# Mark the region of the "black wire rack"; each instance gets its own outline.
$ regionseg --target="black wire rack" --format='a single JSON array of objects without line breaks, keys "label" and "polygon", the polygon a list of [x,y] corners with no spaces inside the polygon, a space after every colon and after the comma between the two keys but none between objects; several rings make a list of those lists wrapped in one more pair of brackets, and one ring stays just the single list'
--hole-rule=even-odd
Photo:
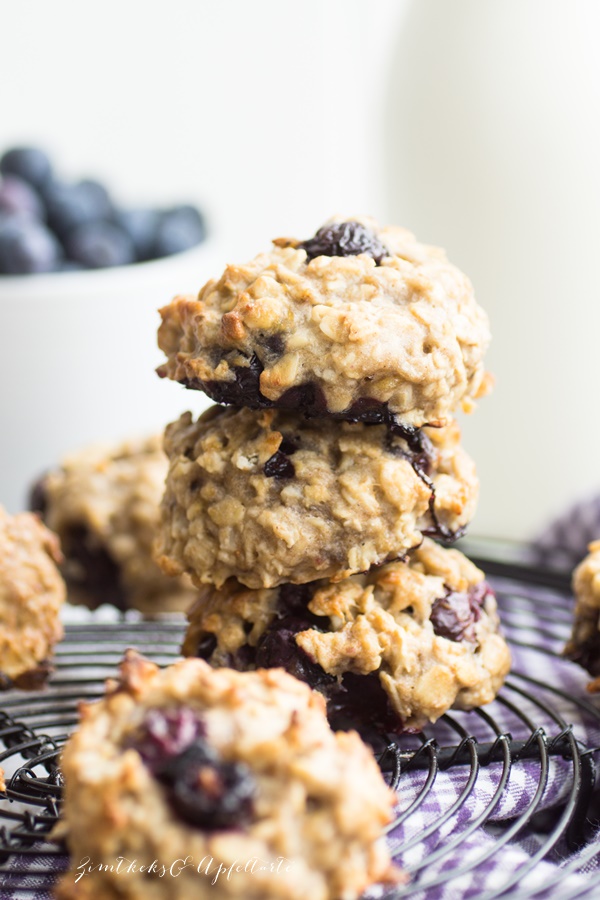
[{"label": "black wire rack", "polygon": [[[394,855],[409,873],[410,881],[385,897],[412,897],[427,900],[447,895],[441,891],[487,865],[505,848],[516,845],[526,835],[535,835],[535,848],[521,854],[517,865],[495,875],[494,887],[476,895],[481,898],[509,897],[513,900],[538,897],[600,897],[600,875],[573,876],[586,869],[600,850],[594,833],[598,814],[594,790],[600,727],[600,704],[585,693],[585,673],[580,674],[581,691],[566,689],[518,669],[519,648],[540,654],[540,660],[580,670],[558,657],[570,627],[572,602],[566,577],[487,559],[480,562],[491,571],[507,636],[518,662],[494,704],[466,713],[452,711],[420,735],[402,737],[380,756],[380,765],[400,794],[397,818],[387,830]],[[58,754],[77,722],[79,701],[102,697],[104,679],[113,676],[126,648],[133,647],[163,666],[178,657],[184,624],[180,619],[157,622],[126,621],[70,625],[56,655],[54,673],[46,690],[30,693],[11,691],[0,698],[0,763],[6,771],[7,795],[0,794],[0,898],[50,898],[53,884],[68,864],[67,852],[50,834],[60,815],[62,783]],[[529,782],[528,802],[510,817],[496,819],[512,779],[526,765]],[[459,779],[453,796],[437,808],[441,781],[449,772]],[[560,787],[554,804],[544,802],[555,765],[560,765]],[[563,863],[552,867],[550,880],[532,879],[554,852]],[[488,838],[474,853],[461,852],[483,828]],[[468,823],[453,824],[470,802],[473,808]],[[584,734],[577,726],[584,718],[588,726]],[[485,802],[481,802],[483,777],[486,781]],[[435,811],[427,821],[426,809]],[[403,789],[409,781],[412,793]]]}]

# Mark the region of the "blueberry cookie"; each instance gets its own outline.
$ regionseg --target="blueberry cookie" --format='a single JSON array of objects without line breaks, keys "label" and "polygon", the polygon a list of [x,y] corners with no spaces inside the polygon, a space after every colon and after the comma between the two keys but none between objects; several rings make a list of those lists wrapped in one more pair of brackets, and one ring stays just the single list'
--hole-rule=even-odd
[{"label": "blueberry cookie", "polygon": [[573,589],[576,601],[572,634],[565,648],[565,655],[585,668],[594,678],[587,687],[592,692],[600,692],[600,540],[589,544],[589,553],[573,573]]},{"label": "blueberry cookie", "polygon": [[468,409],[489,387],[482,360],[490,339],[487,317],[476,302],[470,280],[446,260],[443,250],[418,243],[411,233],[401,228],[378,226],[372,219],[362,218],[354,221],[332,220],[308,240],[278,239],[271,250],[242,266],[229,265],[219,280],[207,282],[197,297],[179,297],[163,309],[158,344],[167,357],[158,374],[206,392],[214,401],[252,408],[278,407],[302,410],[306,415],[389,423],[410,428],[444,423],[458,406]]},{"label": "blueberry cookie", "polygon": [[54,646],[62,637],[63,631],[59,618],[60,609],[65,599],[65,585],[57,566],[61,559],[58,539],[32,513],[22,513],[11,518],[0,506],[0,688],[5,689],[14,686],[22,688],[37,688],[43,684],[51,670],[50,660]]},{"label": "blueberry cookie", "polygon": [[[60,884],[57,897],[81,900],[145,900],[203,898],[242,898],[246,900],[354,900],[371,883],[399,880],[380,837],[391,817],[395,796],[384,782],[372,755],[355,733],[334,734],[326,721],[323,698],[280,669],[249,673],[212,669],[202,660],[184,660],[162,671],[130,651],[121,669],[121,680],[110,687],[106,699],[83,707],[81,726],[70,740],[62,756],[65,791],[62,831],[74,862]],[[84,873],[76,884],[78,862],[87,858],[95,863],[94,872]],[[118,871],[115,863],[120,856],[128,862]]]},{"label": "blueberry cookie", "polygon": [[445,549],[428,539],[403,562],[392,563],[337,583],[323,581],[302,585],[284,585],[275,589],[249,590],[231,580],[221,590],[205,587],[189,613],[189,625],[183,648],[184,655],[206,658],[213,666],[229,666],[243,670],[278,665],[326,695],[330,722],[334,728],[357,727],[367,738],[372,728],[383,733],[420,729],[429,721],[434,721],[451,707],[470,708],[492,701],[510,668],[510,654],[500,632],[495,598],[482,573],[460,551]]},{"label": "blueberry cookie", "polygon": [[191,583],[186,578],[172,579],[161,572],[151,555],[160,517],[159,509],[168,466],[159,435],[145,439],[129,441],[115,446],[94,445],[67,457],[59,469],[49,472],[32,491],[31,506],[41,513],[47,525],[59,535],[64,555],[63,573],[67,581],[70,601],[94,608],[103,603],[112,603],[120,609],[135,608],[149,614],[187,609],[195,596]]},{"label": "blueberry cookie", "polygon": [[213,407],[194,422],[189,412],[166,429],[165,447],[170,463],[162,509],[162,526],[156,552],[159,563],[170,574],[190,573],[195,582],[221,585],[231,576],[251,588],[272,587],[286,582],[303,583],[320,578],[343,578],[400,556],[421,542],[424,533],[436,533],[451,538],[460,533],[473,515],[479,488],[473,463],[460,446],[458,426],[453,422],[444,428],[420,430],[417,447],[391,432],[386,426],[310,419],[283,410],[256,410]]}]

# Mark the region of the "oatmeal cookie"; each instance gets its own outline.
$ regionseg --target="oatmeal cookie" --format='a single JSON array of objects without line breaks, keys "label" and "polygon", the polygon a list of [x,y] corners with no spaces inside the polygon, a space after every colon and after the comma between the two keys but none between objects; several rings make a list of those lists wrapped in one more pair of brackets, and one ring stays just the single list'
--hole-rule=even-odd
[{"label": "oatmeal cookie", "polygon": [[[112,685],[104,701],[83,705],[81,724],[61,756],[65,793],[62,829],[73,860],[71,871],[63,877],[57,895],[60,899],[145,900],[201,898],[243,898],[247,900],[354,900],[373,882],[399,880],[380,837],[384,826],[390,821],[395,797],[384,782],[372,755],[355,733],[333,734],[326,720],[324,698],[280,669],[249,673],[211,669],[203,660],[185,660],[162,670],[130,651],[121,668],[121,681]],[[87,858],[97,867],[75,883],[78,861]],[[169,867],[178,860],[189,863],[176,878],[170,876]],[[117,858],[136,861],[136,867],[116,871]],[[251,868],[253,859],[263,865]]]},{"label": "oatmeal cookie", "polygon": [[487,317],[476,302],[470,280],[446,260],[443,250],[418,243],[410,232],[397,227],[381,227],[369,218],[351,220],[332,219],[312,240],[278,239],[272,249],[244,265],[229,265],[219,280],[208,281],[197,296],[178,297],[162,310],[159,345],[167,357],[158,374],[206,392],[214,401],[252,408],[280,407],[301,410],[307,415],[400,424],[408,428],[444,423],[458,406],[469,409],[474,399],[488,391],[489,383],[482,361],[490,339]]},{"label": "oatmeal cookie", "polygon": [[63,631],[59,618],[59,612],[65,598],[66,588],[57,566],[61,559],[58,539],[31,513],[22,513],[11,517],[0,506],[0,688],[5,689],[14,685],[23,688],[37,688],[43,684],[51,670],[50,660],[54,646],[62,637]]},{"label": "oatmeal cookie", "polygon": [[324,694],[327,698],[329,719],[333,727],[357,727],[367,737],[373,727],[381,733],[420,729],[453,707],[470,708],[492,701],[510,668],[510,653],[501,635],[494,596],[481,571],[457,550],[444,549],[428,539],[403,562],[392,563],[337,583],[323,581],[302,585],[284,585],[275,589],[250,590],[230,580],[221,590],[205,586],[189,613],[189,624],[183,647],[183,655],[204,657],[212,666],[230,666],[242,670],[279,665]]},{"label": "oatmeal cookie", "polygon": [[600,541],[594,541],[588,547],[589,553],[573,572],[573,590],[576,598],[572,635],[565,648],[565,655],[582,666],[594,677],[587,689],[594,693],[600,691]]},{"label": "oatmeal cookie", "polygon": [[171,611],[185,611],[196,596],[191,583],[186,577],[173,579],[163,573],[152,559],[152,548],[160,517],[159,509],[168,466],[159,435],[145,439],[129,441],[115,445],[93,445],[64,459],[60,468],[47,474],[33,490],[30,505],[41,513],[47,525],[59,535],[65,559],[62,569],[68,585],[68,599],[75,603],[83,603],[93,609],[103,603],[112,603],[120,609],[136,608],[149,615]]},{"label": "oatmeal cookie", "polygon": [[459,430],[455,422],[443,429],[423,429],[419,434],[419,447],[413,450],[402,436],[392,434],[385,426],[311,419],[283,410],[255,410],[213,407],[194,422],[189,412],[166,429],[165,446],[170,463],[162,509],[162,526],[156,552],[159,563],[170,574],[190,573],[195,582],[221,585],[231,576],[251,588],[272,587],[287,582],[302,583],[325,577],[339,579],[400,556],[420,542],[424,533],[441,533],[447,537],[456,536],[470,520],[477,502],[478,484],[473,463],[459,445]]}]

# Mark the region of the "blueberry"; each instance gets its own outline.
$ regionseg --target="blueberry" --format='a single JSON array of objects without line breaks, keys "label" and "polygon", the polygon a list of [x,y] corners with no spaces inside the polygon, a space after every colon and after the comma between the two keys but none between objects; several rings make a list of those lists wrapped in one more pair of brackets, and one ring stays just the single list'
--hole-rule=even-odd
[{"label": "blueberry", "polygon": [[448,590],[444,596],[435,600],[430,617],[434,630],[437,635],[453,641],[467,640],[472,642],[476,641],[475,623],[480,619],[482,607],[487,597],[494,594],[485,581],[471,587],[468,592],[459,592]]},{"label": "blueberry", "polygon": [[290,617],[282,620],[275,628],[268,629],[262,636],[256,649],[255,665],[259,668],[267,668],[280,667],[292,675],[315,689],[323,690],[327,685],[332,684],[336,681],[335,677],[325,672],[323,668],[317,663],[296,643],[296,635],[307,627],[305,622]]},{"label": "blueberry", "polygon": [[80,263],[70,259],[64,258],[61,263],[60,262],[59,271],[64,272],[78,272],[83,271],[87,268]]},{"label": "blueberry", "polygon": [[10,275],[31,274],[49,272],[56,270],[62,255],[62,250],[57,240],[44,225],[33,220],[26,220],[16,217],[5,220],[0,227],[0,274]]},{"label": "blueberry", "polygon": [[101,220],[106,220],[111,216],[112,207],[107,192],[96,182],[88,180],[72,184],[60,182],[53,182],[48,185],[44,193],[48,215],[49,224],[61,240],[65,241],[73,230],[79,226]]},{"label": "blueberry", "polygon": [[131,743],[140,754],[148,767],[154,772],[165,771],[171,759],[184,752],[198,737],[203,731],[203,724],[199,716],[189,709],[183,707],[171,710],[153,709],[147,712],[140,730]]},{"label": "blueberry", "polygon": [[187,822],[198,827],[211,830],[238,827],[249,821],[252,815],[256,784],[250,769],[241,763],[231,763],[221,760],[216,753],[202,738],[199,738],[182,753],[173,759],[157,777],[171,788],[170,800],[176,813]]},{"label": "blueberry", "polygon": [[94,217],[97,219],[109,219],[113,215],[114,209],[112,200],[108,191],[105,186],[96,180],[92,179],[85,179],[77,183],[77,188],[80,193],[86,196],[89,205],[95,209],[95,213]]},{"label": "blueberry", "polygon": [[152,250],[152,256],[156,258],[167,256],[190,249],[203,241],[206,235],[206,229],[203,217],[195,207],[188,205],[182,205],[174,208],[163,213],[159,222]]},{"label": "blueberry", "polygon": [[161,217],[159,212],[153,209],[136,208],[138,209],[125,209],[117,210],[115,214],[115,222],[127,233],[135,248],[137,260],[143,261],[151,258],[158,228]]},{"label": "blueberry", "polygon": [[269,478],[273,477],[287,479],[295,477],[295,466],[287,454],[278,449],[264,464],[263,469],[265,476]]},{"label": "blueberry", "polygon": [[102,221],[86,223],[76,228],[67,236],[65,243],[68,257],[86,268],[94,269],[118,266],[133,263],[135,259],[135,253],[133,245],[127,234],[116,225]]},{"label": "blueberry", "polygon": [[401,733],[404,729],[403,721],[393,707],[389,697],[382,685],[378,671],[363,675],[347,672],[343,676],[341,685],[337,682],[326,690],[328,720],[333,730],[342,730],[357,729],[363,738],[370,743],[374,743],[373,729],[379,733]]},{"label": "blueberry", "polygon": [[255,792],[255,783],[250,771],[244,764],[224,762],[204,738],[204,724],[198,715],[187,707],[175,709],[154,709],[147,712],[141,728],[128,745],[136,749],[153,775],[164,785],[173,808],[182,819],[194,825],[208,829],[229,828],[248,820],[252,812],[252,802]]},{"label": "blueberry", "polygon": [[31,185],[17,176],[7,174],[0,182],[0,212],[20,215],[40,220],[45,219],[45,210],[41,198]]},{"label": "blueberry", "polygon": [[52,168],[48,156],[40,149],[33,147],[17,147],[6,151],[0,159],[0,172],[4,175],[16,175],[35,187],[40,188],[50,181],[52,174]]},{"label": "blueberry", "polygon": [[389,256],[389,252],[372,231],[354,220],[325,226],[320,229],[313,238],[299,244],[299,248],[305,250],[309,261],[319,256],[342,257],[364,254],[371,256],[378,265],[384,257]]},{"label": "blueberry", "polygon": [[296,636],[299,632],[311,629],[322,631],[326,629],[329,623],[325,617],[319,617],[310,612],[307,605],[312,595],[310,586],[285,584],[280,587],[276,615],[260,638],[256,648],[255,665],[263,668],[281,667],[291,674],[315,688],[322,689],[336,680],[334,676],[328,674],[296,643]]}]

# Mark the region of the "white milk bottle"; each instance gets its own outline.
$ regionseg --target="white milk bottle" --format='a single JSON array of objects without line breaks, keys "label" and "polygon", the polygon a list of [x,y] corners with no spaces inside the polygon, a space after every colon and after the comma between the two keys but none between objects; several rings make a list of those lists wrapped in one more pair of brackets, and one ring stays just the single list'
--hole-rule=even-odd
[{"label": "white milk bottle", "polygon": [[600,3],[584,0],[413,0],[395,47],[386,115],[388,219],[413,229],[421,240],[446,246],[450,259],[471,275],[479,301],[490,314],[493,336],[488,365],[498,380],[494,391],[464,423],[466,448],[477,461],[483,492],[473,533],[528,537],[573,501],[600,493],[600,278],[600,54],[598,50]]}]

